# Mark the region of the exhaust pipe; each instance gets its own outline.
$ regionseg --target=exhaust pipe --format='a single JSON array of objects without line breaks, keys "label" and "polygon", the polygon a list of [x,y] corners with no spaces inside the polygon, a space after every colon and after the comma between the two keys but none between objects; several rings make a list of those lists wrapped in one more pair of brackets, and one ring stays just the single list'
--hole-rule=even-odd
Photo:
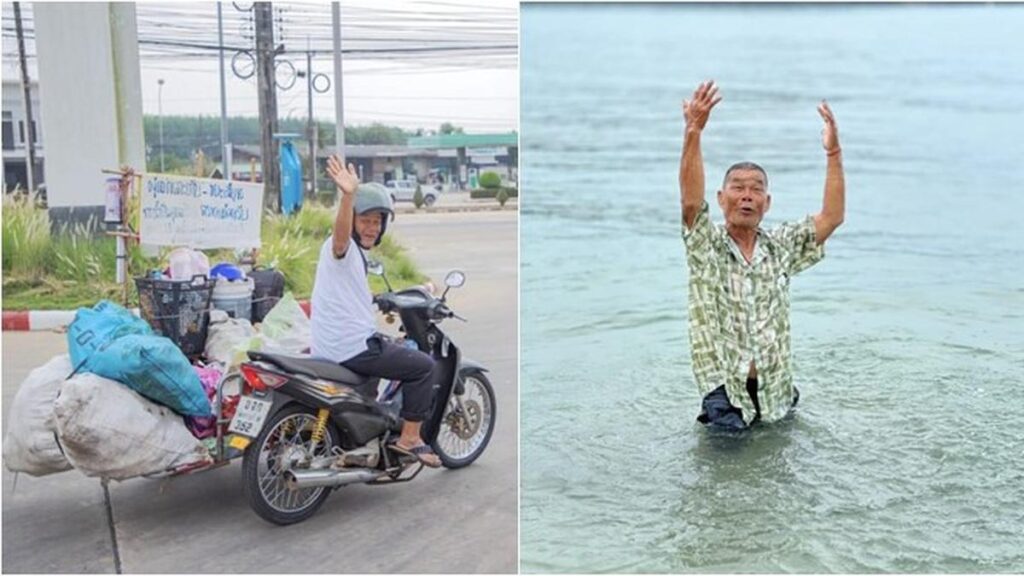
[{"label": "exhaust pipe", "polygon": [[284,479],[289,489],[302,489],[316,487],[329,487],[340,486],[355,483],[363,483],[371,481],[384,474],[380,471],[363,468],[343,470],[324,469],[318,470],[289,470],[284,473]]}]

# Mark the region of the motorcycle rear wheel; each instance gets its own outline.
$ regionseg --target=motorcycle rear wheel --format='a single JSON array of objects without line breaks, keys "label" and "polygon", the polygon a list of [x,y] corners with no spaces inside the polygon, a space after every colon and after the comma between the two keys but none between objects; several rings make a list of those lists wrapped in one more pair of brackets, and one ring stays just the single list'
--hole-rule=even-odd
[{"label": "motorcycle rear wheel", "polygon": [[[316,415],[314,410],[305,406],[295,404],[286,407],[273,415],[243,455],[243,491],[251,507],[263,520],[280,525],[288,525],[306,520],[315,513],[331,493],[331,488],[319,487],[290,490],[284,480],[284,472],[301,463],[303,459],[308,459],[312,433],[316,422]],[[335,430],[329,423],[313,454],[318,457],[330,455],[332,448],[338,444]]]},{"label": "motorcycle rear wheel", "polygon": [[449,400],[440,424],[440,429],[432,445],[432,449],[439,457],[446,468],[455,469],[467,466],[475,461],[485,450],[493,433],[496,417],[496,405],[493,387],[482,371],[475,371],[466,375],[463,382],[463,394],[458,396],[453,395]]}]

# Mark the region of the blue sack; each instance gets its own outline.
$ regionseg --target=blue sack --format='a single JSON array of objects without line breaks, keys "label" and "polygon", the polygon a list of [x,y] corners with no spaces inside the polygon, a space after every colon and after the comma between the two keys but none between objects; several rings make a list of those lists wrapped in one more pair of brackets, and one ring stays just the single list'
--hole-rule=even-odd
[{"label": "blue sack", "polygon": [[137,317],[125,308],[107,300],[103,300],[91,308],[79,308],[67,332],[68,346],[72,364],[76,369],[95,352],[114,340],[128,334],[137,334],[150,335],[154,333],[146,321]]},{"label": "blue sack", "polygon": [[116,338],[88,359],[87,371],[120,382],[149,399],[168,407],[182,415],[191,416],[212,416],[212,410],[198,375],[180,349],[169,338],[153,335],[130,334]]}]

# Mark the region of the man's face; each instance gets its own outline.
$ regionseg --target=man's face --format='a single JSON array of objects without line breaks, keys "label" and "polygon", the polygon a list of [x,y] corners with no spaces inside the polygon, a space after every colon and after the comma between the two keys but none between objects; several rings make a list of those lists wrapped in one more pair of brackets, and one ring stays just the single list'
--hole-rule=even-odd
[{"label": "man's face", "polygon": [[734,227],[756,229],[770,206],[770,196],[767,191],[765,175],[761,171],[754,169],[736,169],[729,174],[722,190],[718,191],[718,201],[728,225]]},{"label": "man's face", "polygon": [[380,233],[382,224],[382,215],[379,211],[361,215],[356,215],[354,223],[354,229],[359,239],[360,245],[365,249],[371,249],[374,245]]}]

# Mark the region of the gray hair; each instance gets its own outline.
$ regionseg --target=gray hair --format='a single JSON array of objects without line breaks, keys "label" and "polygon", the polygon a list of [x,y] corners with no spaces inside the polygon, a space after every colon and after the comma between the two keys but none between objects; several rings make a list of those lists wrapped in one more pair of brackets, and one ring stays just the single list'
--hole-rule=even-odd
[{"label": "gray hair", "polygon": [[743,161],[734,164],[728,168],[723,179],[723,189],[725,186],[731,173],[736,170],[756,170],[762,173],[765,179],[765,186],[767,189],[768,183],[768,177],[766,171],[759,165],[753,162]]}]

